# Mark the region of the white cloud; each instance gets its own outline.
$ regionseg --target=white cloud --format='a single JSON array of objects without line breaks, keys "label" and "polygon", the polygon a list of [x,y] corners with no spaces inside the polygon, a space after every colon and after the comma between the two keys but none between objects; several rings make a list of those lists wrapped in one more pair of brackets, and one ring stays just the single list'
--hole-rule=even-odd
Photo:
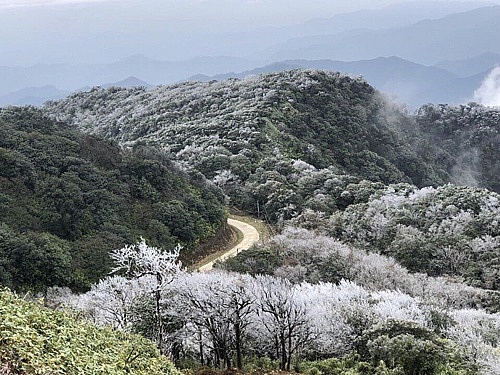
[{"label": "white cloud", "polygon": [[496,66],[485,79],[482,84],[474,93],[474,100],[477,102],[486,106],[500,106],[500,67]]}]

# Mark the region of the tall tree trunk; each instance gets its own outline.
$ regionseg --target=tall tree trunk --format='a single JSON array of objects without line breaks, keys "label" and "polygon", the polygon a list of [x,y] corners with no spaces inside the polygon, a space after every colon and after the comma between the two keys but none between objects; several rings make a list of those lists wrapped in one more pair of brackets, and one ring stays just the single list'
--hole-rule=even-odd
[{"label": "tall tree trunk", "polygon": [[276,357],[275,358],[276,360],[280,359],[280,348],[279,344],[278,335],[275,335],[274,339],[275,343],[275,347],[276,353],[275,352]]},{"label": "tall tree trunk", "polygon": [[161,354],[164,354],[163,349],[163,321],[161,315],[161,305],[160,307],[161,295],[160,288],[162,281],[161,274],[156,274],[157,284],[155,294],[156,319],[157,331],[157,346]]},{"label": "tall tree trunk", "polygon": [[280,333],[281,354],[280,366],[280,370],[284,370],[283,371],[286,369],[287,357],[286,344],[286,340],[283,333]]},{"label": "tall tree trunk", "polygon": [[219,350],[218,348],[214,348],[214,367],[219,368],[220,368],[220,357]]},{"label": "tall tree trunk", "polygon": [[228,350],[224,350],[225,361],[226,367],[229,370],[231,367],[231,359],[230,359]]},{"label": "tall tree trunk", "polygon": [[241,329],[239,320],[239,316],[234,326],[235,334],[235,339],[236,359],[236,364],[238,369],[241,371],[243,367],[242,362],[241,341]]},{"label": "tall tree trunk", "polygon": [[289,332],[288,339],[288,356],[287,360],[286,369],[288,371],[290,371],[291,363],[292,341],[292,337],[291,332]]},{"label": "tall tree trunk", "polygon": [[203,367],[205,365],[204,356],[203,345],[202,332],[200,328],[199,333],[199,344],[200,358],[200,362]]}]

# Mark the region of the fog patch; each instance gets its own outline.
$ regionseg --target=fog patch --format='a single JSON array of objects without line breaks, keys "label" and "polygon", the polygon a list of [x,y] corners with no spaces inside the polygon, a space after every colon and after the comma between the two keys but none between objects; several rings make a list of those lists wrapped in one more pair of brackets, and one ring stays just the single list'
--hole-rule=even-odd
[{"label": "fog patch", "polygon": [[480,175],[480,160],[479,151],[474,148],[474,149],[467,151],[462,152],[456,159],[456,164],[452,167],[451,174],[451,182],[456,185],[463,185],[467,186],[478,187],[479,183],[477,179]]},{"label": "fog patch", "polygon": [[474,91],[474,100],[475,101],[485,106],[496,107],[500,107],[500,67],[498,66],[492,70],[482,83],[481,87]]}]

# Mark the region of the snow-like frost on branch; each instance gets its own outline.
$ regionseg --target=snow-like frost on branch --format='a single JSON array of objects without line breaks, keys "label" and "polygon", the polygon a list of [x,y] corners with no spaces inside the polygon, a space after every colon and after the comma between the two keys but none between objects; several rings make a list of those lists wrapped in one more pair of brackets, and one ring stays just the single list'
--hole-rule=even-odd
[{"label": "snow-like frost on branch", "polygon": [[111,273],[115,273],[121,271],[125,271],[126,275],[133,278],[138,278],[149,275],[156,277],[159,283],[158,288],[171,283],[175,275],[181,272],[182,268],[181,262],[177,259],[182,248],[179,243],[172,252],[163,251],[159,248],[148,246],[142,237],[140,243],[133,245],[127,245],[122,248],[114,250],[110,254],[115,266]]}]

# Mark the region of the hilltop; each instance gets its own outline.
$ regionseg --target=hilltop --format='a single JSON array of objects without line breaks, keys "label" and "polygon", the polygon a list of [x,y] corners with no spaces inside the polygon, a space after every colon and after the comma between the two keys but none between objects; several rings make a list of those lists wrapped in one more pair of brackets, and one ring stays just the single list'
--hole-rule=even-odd
[{"label": "hilltop", "polygon": [[[436,186],[450,182],[462,183],[472,167],[460,162],[461,155],[446,152],[444,159],[442,145],[424,123],[424,115],[415,117],[386,101],[381,94],[361,78],[354,78],[338,73],[313,70],[291,70],[238,79],[203,82],[189,82],[153,88],[114,88],[107,90],[96,88],[88,92],[74,94],[63,100],[48,103],[43,110],[51,117],[77,126],[80,130],[112,139],[124,145],[144,143],[166,150],[172,158],[188,168],[198,171],[224,189],[235,205],[255,213],[263,207],[274,220],[299,213],[311,193],[300,179],[305,170],[312,170],[326,180],[334,179],[341,192],[348,185],[368,181],[372,184],[411,183],[420,186]],[[482,178],[478,171],[479,186],[494,188],[489,178]],[[474,112],[478,116],[494,116],[476,106]],[[498,134],[498,125],[489,120],[491,133]],[[349,204],[338,197],[336,208]],[[460,151],[468,151],[465,144]],[[301,186],[307,191],[300,194]],[[483,168],[496,168],[494,164]]]}]

